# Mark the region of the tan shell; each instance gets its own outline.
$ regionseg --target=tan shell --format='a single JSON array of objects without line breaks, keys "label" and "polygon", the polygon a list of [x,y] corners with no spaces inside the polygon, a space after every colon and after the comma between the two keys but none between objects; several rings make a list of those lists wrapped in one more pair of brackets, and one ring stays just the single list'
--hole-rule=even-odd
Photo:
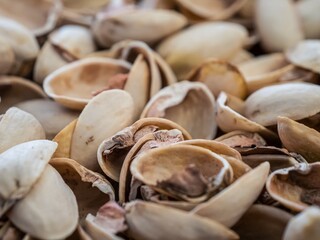
[{"label": "tan shell", "polygon": [[[72,191],[64,182],[62,178],[56,170],[48,164],[40,178],[26,197],[15,204],[15,205],[8,214],[9,219],[20,229],[34,237],[46,239],[53,239],[64,238],[70,235],[76,229],[78,221],[78,208],[76,199]],[[49,205],[51,209],[47,209]]]},{"label": "tan shell", "polygon": [[158,46],[157,50],[172,68],[178,79],[185,79],[185,75],[195,67],[201,64],[206,58],[217,58],[221,60],[229,60],[243,47],[248,36],[247,30],[240,25],[232,23],[222,22],[218,22],[214,23],[204,23],[195,25],[187,29],[173,35],[166,39]]},{"label": "tan shell", "polygon": [[[181,199],[192,202],[198,202],[206,200],[207,198],[211,196],[227,183],[227,185],[233,180],[233,174],[232,169],[227,161],[220,156],[203,148],[189,145],[173,145],[152,150],[139,154],[132,162],[130,167],[131,173],[138,180],[160,192],[176,199]],[[182,182],[175,182],[174,179],[179,179],[177,173],[178,174],[187,174],[188,168],[190,167],[190,179],[180,179]]]},{"label": "tan shell", "polygon": [[63,107],[57,103],[53,101],[46,99],[40,99],[38,100],[31,100],[22,102],[16,105],[15,106],[31,114],[40,122],[44,129],[48,139],[52,139],[67,125],[79,116],[80,113],[76,111],[72,111]]},{"label": "tan shell", "polygon": [[[238,233],[241,239],[252,240],[257,240],[255,239],[263,240],[278,239],[282,239],[283,234],[288,223],[293,216],[285,211],[275,207],[264,205],[259,204],[255,204],[246,212],[235,226],[233,226],[233,230]],[[302,239],[310,239],[308,238],[299,238]]]},{"label": "tan shell", "polygon": [[320,105],[316,104],[320,101],[320,88],[318,85],[306,83],[289,83],[285,84],[265,87],[258,90],[248,97],[245,103],[245,116],[249,119],[264,126],[269,126],[277,124],[277,116],[283,116],[288,117],[294,120],[297,120],[313,116],[320,111]]},{"label": "tan shell", "polygon": [[258,146],[262,146],[266,145],[266,142],[259,134],[236,130],[225,134],[215,139],[215,141],[218,141],[229,146],[233,148],[238,147],[247,147]]},{"label": "tan shell", "polygon": [[217,100],[216,109],[216,120],[217,124],[221,130],[225,132],[229,132],[239,130],[250,132],[257,132],[262,136],[267,139],[275,140],[278,138],[277,135],[270,130],[257,123],[250,120],[244,116],[244,108],[245,104],[242,100],[230,95],[228,96],[225,92],[221,92]]},{"label": "tan shell", "polygon": [[[171,10],[157,9],[136,9],[131,8],[127,9],[122,9],[110,12],[102,11],[96,15],[92,28],[94,34],[99,43],[105,47],[109,47],[118,42],[129,39],[142,41],[148,44],[153,44],[184,27],[187,23],[187,19],[183,15]],[[153,30],[157,29],[157,31]]]},{"label": "tan shell", "polygon": [[268,176],[270,167],[269,163],[264,163],[256,168],[250,171],[237,180],[232,184],[206,202],[200,204],[195,208],[190,212],[219,222],[228,227],[233,226],[249,208],[257,198],[264,186]]},{"label": "tan shell", "polygon": [[248,86],[249,92],[251,93],[265,86],[273,84],[278,82],[281,76],[290,71],[293,70],[294,66],[288,62],[285,58],[284,54],[278,53],[273,54],[263,55],[238,65],[238,68],[245,78]]},{"label": "tan shell", "polygon": [[42,36],[51,31],[55,26],[59,18],[60,13],[62,9],[62,5],[60,0],[47,1],[39,0],[17,0],[13,2],[9,2],[5,0],[0,0],[0,15],[10,18],[18,22],[23,25],[31,31],[36,36]]},{"label": "tan shell", "polygon": [[319,187],[318,184],[319,180],[317,179],[319,175],[320,167],[319,163],[308,164],[302,163],[297,166],[289,168],[281,169],[274,172],[269,176],[266,186],[268,191],[272,198],[280,202],[281,204],[294,211],[302,211],[310,205],[314,205],[318,203],[317,197],[319,193],[318,191]]},{"label": "tan shell", "polygon": [[301,213],[292,218],[288,224],[283,237],[283,240],[298,240],[302,239],[315,240],[319,239],[320,233],[319,229],[320,219],[320,211],[318,207],[314,206],[313,206],[306,209]]},{"label": "tan shell", "polygon": [[[238,236],[232,231],[217,222],[198,216],[189,214],[184,211],[175,209],[157,204],[139,201],[135,201],[126,205],[126,219],[129,229],[128,235],[136,239],[147,239],[151,240],[162,239],[174,239],[178,240],[201,239],[238,239]],[[172,229],[174,225],[175,230]],[[147,226],[148,231],[145,230]]]},{"label": "tan shell", "polygon": [[[96,49],[94,41],[92,34],[89,29],[81,26],[71,25],[64,25],[49,35],[48,39],[43,46],[40,51],[35,64],[34,71],[34,78],[37,83],[42,83],[46,76],[47,76],[55,70],[65,65],[70,62],[77,60],[82,57],[92,52]],[[51,61],[47,61],[48,58]]]},{"label": "tan shell", "polygon": [[[146,105],[141,115],[141,118],[148,117],[162,117],[173,121],[180,125],[188,131],[193,138],[199,138],[212,139],[216,134],[216,127],[214,115],[215,100],[209,89],[203,83],[183,81],[164,88],[155,95]],[[186,110],[188,110],[188,115],[186,116]]]},{"label": "tan shell", "polygon": [[293,47],[300,41],[304,38],[302,29],[292,1],[290,0],[258,0],[256,3],[256,21],[255,21],[261,40],[263,46],[266,51],[270,52],[283,51],[291,47]]},{"label": "tan shell", "polygon": [[246,0],[238,0],[226,1],[228,2],[221,0],[202,0],[195,2],[191,0],[176,0],[176,2],[181,6],[179,7],[183,8],[183,12],[185,11],[197,17],[197,18],[209,20],[218,20],[227,19],[229,18],[237,12],[245,4]]},{"label": "tan shell", "polygon": [[83,221],[88,213],[95,214],[98,210],[104,203],[115,199],[115,195],[114,190],[112,186],[109,181],[102,176],[84,167],[75,161],[71,159],[63,158],[52,158],[50,163],[59,173],[67,184],[75,194],[79,208],[79,213],[80,221]]},{"label": "tan shell", "polygon": [[320,59],[319,55],[320,49],[320,40],[305,40],[294,46],[286,52],[286,56],[291,63],[300,67],[313,71],[317,73],[320,73],[320,69],[319,65]]},{"label": "tan shell", "polygon": [[142,118],[130,126],[116,133],[116,134],[105,140],[101,143],[98,149],[97,154],[98,161],[101,168],[107,176],[116,181],[119,181],[120,171],[122,168],[122,164],[131,148],[138,142],[141,138],[149,133],[153,133],[160,130],[164,130],[177,129],[182,132],[184,139],[191,139],[191,136],[182,127],[175,123],[171,121],[166,119],[156,118]]},{"label": "tan shell", "polygon": [[0,113],[6,112],[5,111],[14,105],[20,102],[32,99],[41,98],[46,98],[46,96],[42,89],[39,86],[32,82],[26,79],[21,78],[12,76],[0,76],[0,94],[1,96]]},{"label": "tan shell", "polygon": [[311,39],[319,39],[320,37],[320,28],[319,30],[320,19],[319,15],[317,11],[320,7],[320,2],[317,0],[303,0],[305,1],[301,1],[297,2],[296,7],[299,15],[306,38]]},{"label": "tan shell", "polygon": [[238,65],[242,63],[250,60],[254,58],[254,55],[248,51],[243,49],[241,50],[237,53],[237,54],[233,56],[233,58],[229,60],[230,63],[234,65]]},{"label": "tan shell", "polygon": [[26,196],[43,172],[46,166],[57,147],[57,144],[53,142],[45,140],[37,140],[33,141],[22,143],[15,146],[0,154],[0,174],[1,178],[0,201],[0,217],[7,206],[11,206],[16,201]]},{"label": "tan shell", "polygon": [[104,89],[108,84],[108,80],[112,77],[118,74],[125,74],[129,72],[130,66],[129,64],[123,61],[103,58],[89,58],[77,61],[60,68],[49,75],[46,78],[43,85],[45,92],[57,102],[67,107],[74,109],[82,109],[90,100],[95,92]]},{"label": "tan shell", "polygon": [[22,239],[24,240],[24,238],[23,238],[25,234],[19,230],[9,221],[8,221],[1,227],[0,225],[0,238],[4,240],[18,240]]},{"label": "tan shell", "polygon": [[16,145],[21,143],[26,142],[33,140],[44,139],[45,137],[45,133],[43,128],[39,122],[35,117],[30,114],[12,106],[5,114],[1,116],[0,121],[0,153],[5,151],[10,148]]},{"label": "tan shell", "polygon": [[2,56],[0,60],[0,66],[1,64],[0,73],[1,75],[10,73],[10,70],[14,67],[15,61],[15,56],[14,52],[9,43],[8,43],[4,40],[0,38],[0,55]]},{"label": "tan shell", "polygon": [[211,59],[205,61],[199,66],[191,71],[186,78],[190,81],[198,81],[203,83],[208,86],[214,96],[217,98],[221,91],[222,91],[243,99],[247,96],[247,88],[246,81],[242,75],[237,68],[230,63],[215,59]]}]

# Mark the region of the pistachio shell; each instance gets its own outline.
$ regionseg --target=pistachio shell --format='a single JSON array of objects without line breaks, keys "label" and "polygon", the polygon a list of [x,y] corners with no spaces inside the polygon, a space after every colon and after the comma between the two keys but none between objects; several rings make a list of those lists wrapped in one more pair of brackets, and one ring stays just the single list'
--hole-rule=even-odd
[{"label": "pistachio shell", "polygon": [[300,26],[298,15],[296,14],[292,0],[258,0],[256,4],[256,24],[259,34],[261,37],[262,44],[265,50],[271,52],[279,51],[283,51],[288,48],[293,47],[300,41],[304,38],[302,29]]},{"label": "pistachio shell", "polygon": [[234,148],[237,147],[245,147],[258,146],[262,146],[266,145],[266,142],[259,134],[236,130],[225,134],[215,139],[215,141],[218,141],[227,145]]},{"label": "pistachio shell", "polygon": [[217,58],[223,60],[229,60],[242,48],[247,38],[248,34],[245,28],[238,24],[223,22],[217,22],[213,23],[204,23],[195,25],[187,29],[173,35],[166,39],[158,46],[157,50],[172,68],[178,79],[184,79],[186,74],[193,68],[201,64],[206,58]]},{"label": "pistachio shell", "polygon": [[14,52],[10,45],[4,40],[0,38],[0,55],[2,56],[0,62],[1,67],[0,69],[0,73],[1,75],[6,74],[8,74],[13,67],[14,66],[15,56]]},{"label": "pistachio shell", "polygon": [[75,128],[77,121],[77,119],[76,119],[63,128],[52,140],[58,143],[58,147],[54,155],[55,158],[70,158],[71,152],[72,138]]},{"label": "pistachio shell", "polygon": [[[109,47],[118,42],[128,39],[143,41],[148,44],[152,44],[175,32],[184,27],[187,23],[186,17],[172,10],[156,9],[131,9],[121,9],[117,11],[113,11],[110,13],[103,11],[97,14],[94,22],[92,26],[93,31],[99,43],[105,47]],[[157,28],[157,32],[153,30]]]},{"label": "pistachio shell", "polygon": [[0,119],[0,153],[5,151],[10,148],[16,145],[21,143],[39,139],[45,139],[45,133],[41,125],[36,118],[35,118],[30,114],[12,106]]},{"label": "pistachio shell", "polygon": [[230,63],[236,65],[243,63],[250,60],[254,58],[254,55],[251,53],[245,50],[240,50],[237,54],[233,56],[233,58],[229,60]]},{"label": "pistachio shell", "polygon": [[248,97],[245,103],[245,116],[249,119],[264,126],[276,125],[278,116],[284,116],[296,120],[306,118],[314,115],[318,113],[320,109],[317,104],[320,98],[320,87],[314,84],[304,83],[289,83],[285,84],[265,87],[258,90]]},{"label": "pistachio shell", "polygon": [[267,179],[270,167],[269,163],[264,163],[259,166],[241,177],[228,187],[206,202],[200,204],[190,212],[193,214],[196,214],[214,220],[223,224],[229,227],[234,225],[249,208],[257,198],[264,186]]},{"label": "pistachio shell", "polygon": [[[70,235],[76,229],[78,221],[78,208],[76,199],[72,191],[64,182],[62,178],[56,170],[48,164],[40,178],[26,197],[15,204],[11,211],[8,214],[9,219],[20,229],[34,237],[38,238],[53,239],[64,238]],[[47,209],[49,205],[51,209]]]},{"label": "pistachio shell", "polygon": [[317,11],[320,7],[320,2],[317,0],[303,0],[305,1],[301,1],[297,2],[296,6],[302,25],[306,38],[311,39],[319,39],[320,37],[320,30],[318,26],[319,26],[320,22],[320,17]]},{"label": "pistachio shell", "polygon": [[[162,117],[173,121],[177,123],[187,130],[194,138],[201,138],[212,139],[216,133],[216,128],[214,116],[214,111],[215,101],[209,89],[203,83],[183,81],[164,88],[155,95],[146,105],[141,115],[141,118],[146,117]],[[188,109],[188,116],[184,115]]]},{"label": "pistachio shell", "polygon": [[[238,239],[238,236],[232,231],[217,222],[198,216],[189,214],[183,211],[163,206],[157,204],[139,201],[135,201],[126,205],[126,219],[129,229],[129,235],[135,239],[147,240],[164,239],[174,239],[178,240],[199,239]],[[174,225],[175,230],[171,229]],[[148,231],[145,231],[147,227]]]}]

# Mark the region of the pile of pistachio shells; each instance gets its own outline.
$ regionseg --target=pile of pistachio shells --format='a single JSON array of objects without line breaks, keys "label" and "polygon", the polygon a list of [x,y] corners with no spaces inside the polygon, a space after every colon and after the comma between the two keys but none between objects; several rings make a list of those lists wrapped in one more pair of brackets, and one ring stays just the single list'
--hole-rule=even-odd
[{"label": "pile of pistachio shells", "polygon": [[0,0],[0,240],[66,239],[71,240],[189,240],[201,239],[288,240],[320,240],[320,0],[85,0]]}]

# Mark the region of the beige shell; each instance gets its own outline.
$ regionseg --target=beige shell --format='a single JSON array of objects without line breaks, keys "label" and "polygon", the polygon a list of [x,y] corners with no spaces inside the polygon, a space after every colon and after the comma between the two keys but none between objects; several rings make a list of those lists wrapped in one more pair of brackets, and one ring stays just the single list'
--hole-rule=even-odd
[{"label": "beige shell", "polygon": [[250,171],[241,177],[232,184],[206,202],[200,204],[195,208],[190,212],[219,222],[228,227],[233,226],[249,208],[258,197],[260,193],[264,186],[268,176],[270,167],[269,163],[264,163],[256,168]]},{"label": "beige shell", "polygon": [[280,53],[276,53],[274,54],[262,55],[258,57],[238,65],[238,68],[245,78],[247,83],[249,92],[251,93],[265,86],[273,84],[278,82],[282,75],[292,70],[293,70],[294,66],[288,62],[285,58],[284,54]]},{"label": "beige shell", "polygon": [[302,239],[315,240],[319,239],[320,233],[319,229],[320,217],[320,210],[317,206],[313,206],[304,210],[304,211],[292,218],[288,224],[283,237],[283,240],[298,240]]},{"label": "beige shell", "polygon": [[36,37],[42,36],[51,31],[55,26],[59,18],[60,13],[62,9],[62,4],[60,0],[45,1],[43,0],[17,0],[13,2],[2,0],[0,2],[0,15],[10,18],[18,22],[23,25],[31,31]]},{"label": "beige shell", "polygon": [[114,135],[109,138],[104,140],[99,146],[97,153],[98,162],[101,168],[107,176],[116,181],[119,181],[120,173],[124,161],[127,155],[130,150],[141,138],[149,133],[153,133],[160,130],[164,130],[177,129],[182,132],[184,139],[191,139],[191,136],[182,127],[175,123],[171,121],[166,119],[156,118],[142,118],[130,126],[118,132]]},{"label": "beige shell", "polygon": [[[183,28],[187,23],[187,19],[182,15],[172,10],[156,9],[135,9],[131,8],[127,9],[122,9],[110,12],[102,11],[96,15],[95,20],[92,25],[93,32],[100,45],[105,47],[109,47],[118,42],[129,39],[142,41],[148,44],[153,44],[173,33]],[[153,30],[157,29],[157,31]]]},{"label": "beige shell", "polygon": [[1,64],[0,73],[1,75],[10,73],[10,70],[14,67],[15,61],[15,56],[14,52],[9,43],[8,43],[4,40],[0,38],[0,55],[2,56],[0,60],[0,66]]},{"label": "beige shell", "polygon": [[[199,138],[212,139],[216,134],[216,127],[214,115],[215,99],[210,91],[203,83],[183,81],[164,88],[151,98],[145,107],[141,115],[141,118],[148,117],[162,117],[173,121],[180,125],[188,131],[193,138]],[[186,111],[188,111],[188,115],[186,115]]]},{"label": "beige shell", "polygon": [[320,40],[305,40],[294,46],[286,52],[286,56],[291,63],[300,67],[313,71],[317,73],[320,73],[320,69],[319,65],[320,59],[319,55],[320,49]]},{"label": "beige shell", "polygon": [[211,59],[205,61],[199,66],[191,71],[186,78],[190,81],[198,81],[203,83],[208,86],[214,96],[217,98],[221,91],[222,91],[243,99],[247,96],[247,85],[245,79],[236,67],[231,64],[227,62],[215,59]]},{"label": "beige shell", "polygon": [[286,83],[286,84],[264,87],[255,92],[246,99],[245,106],[245,115],[248,119],[264,126],[276,125],[278,116],[284,116],[294,120],[298,120],[312,116],[318,113],[320,109],[320,105],[317,104],[320,99],[320,86],[314,84],[304,83]]},{"label": "beige shell", "polygon": [[12,206],[16,201],[26,196],[43,172],[47,164],[48,163],[57,147],[56,143],[46,140],[36,140],[19,144],[0,154],[0,174],[1,178],[0,181],[1,185],[0,194],[0,217],[3,212],[7,210],[6,207]]},{"label": "beige shell", "polygon": [[317,131],[295,121],[285,117],[278,117],[278,133],[282,143],[286,149],[293,152],[301,154],[308,162],[315,162],[319,161],[320,157],[320,152],[319,148],[320,140],[320,133]]},{"label": "beige shell", "polygon": [[192,202],[200,202],[206,200],[215,193],[222,187],[232,182],[233,176],[232,169],[227,161],[219,155],[200,147],[188,145],[172,145],[155,149],[139,154],[132,162],[130,169],[132,175],[138,180],[160,192],[174,198]]},{"label": "beige shell", "polygon": [[[288,223],[293,216],[285,211],[275,207],[259,204],[255,204],[246,212],[235,226],[233,226],[233,230],[238,233],[241,239],[252,240],[257,240],[255,239],[263,240],[278,239],[282,239],[283,234]],[[303,239],[308,239],[306,238],[300,238]]]},{"label": "beige shell", "polygon": [[8,221],[1,227],[0,225],[0,239],[7,240],[19,240],[21,239],[26,240],[23,238],[25,234],[18,229],[9,221]]},{"label": "beige shell", "polygon": [[247,30],[240,25],[226,22],[216,22],[214,23],[207,23],[197,24],[191,27],[181,31],[173,35],[161,42],[157,49],[159,53],[167,62],[172,68],[178,79],[185,79],[185,75],[195,67],[201,64],[206,58],[217,58],[221,60],[230,60],[244,45],[248,36]]},{"label": "beige shell", "polygon": [[266,142],[259,134],[255,133],[251,133],[249,132],[236,130],[225,134],[215,139],[215,141],[218,141],[229,146],[233,148],[237,147],[241,147],[264,146],[266,145]]},{"label": "beige shell", "polygon": [[28,113],[12,106],[5,114],[0,117],[0,153],[1,153],[14,146],[21,143],[26,142],[33,140],[44,139],[45,137],[45,133],[43,128],[39,122],[35,117]]},{"label": "beige shell", "polygon": [[112,186],[109,181],[102,176],[84,167],[75,161],[71,159],[63,158],[54,158],[50,160],[50,164],[57,170],[64,180],[74,193],[76,197],[79,208],[79,213],[80,221],[83,221],[88,213],[95,214],[98,210],[104,203],[115,199],[115,195],[114,190]]},{"label": "beige shell", "polygon": [[261,40],[263,46],[266,51],[270,52],[283,51],[291,47],[293,47],[300,41],[304,38],[302,29],[300,25],[299,19],[294,7],[293,0],[257,0],[256,5],[256,21],[255,21]]},{"label": "beige shell", "polygon": [[237,130],[247,131],[248,132],[258,133],[266,139],[275,140],[278,138],[277,135],[270,130],[257,123],[252,121],[244,116],[244,108],[245,104],[242,100],[235,97],[222,92],[219,96],[217,100],[216,107],[216,121],[218,126],[221,130],[225,132],[229,132]]},{"label": "beige shell", "polygon": [[296,6],[302,25],[306,38],[311,39],[319,39],[320,37],[320,30],[318,26],[319,26],[320,22],[320,17],[317,11],[320,7],[320,2],[317,0],[303,0],[305,1],[301,1],[297,2]]},{"label": "beige shell", "polygon": [[76,199],[72,191],[64,182],[62,178],[56,170],[48,164],[40,178],[26,197],[15,204],[15,205],[8,214],[9,219],[20,229],[34,237],[45,239],[55,239],[64,238],[70,235],[76,229],[78,221],[78,208]]},{"label": "beige shell", "polygon": [[318,204],[317,196],[319,195],[319,188],[318,179],[320,168],[319,162],[311,164],[302,163],[297,166],[278,170],[272,173],[268,178],[266,186],[267,190],[273,199],[279,202],[286,207],[294,211],[301,212],[309,206]]},{"label": "beige shell", "polygon": [[43,85],[45,92],[57,102],[67,107],[74,109],[82,109],[94,95],[94,93],[103,89],[108,85],[108,80],[112,77],[118,74],[124,74],[128,73],[130,69],[130,65],[124,61],[101,58],[89,58],[77,61],[60,68],[49,75],[46,78]]},{"label": "beige shell", "polygon": [[13,76],[0,76],[0,94],[1,98],[0,111],[1,114],[14,105],[20,102],[32,99],[42,98],[46,98],[46,94],[44,92],[39,86],[32,82],[26,79]]},{"label": "beige shell", "polygon": [[79,116],[80,113],[76,111],[72,111],[63,107],[57,103],[53,101],[46,99],[41,99],[37,100],[33,100],[25,101],[15,105],[16,107],[33,115],[40,123],[43,127],[45,131],[47,139],[52,139],[67,125]]},{"label": "beige shell", "polygon": [[[232,231],[217,222],[198,216],[189,214],[184,211],[162,206],[158,204],[139,201],[135,201],[126,205],[126,221],[129,227],[128,234],[135,239],[147,240],[166,239],[186,240],[197,239],[238,239],[238,236]],[[145,231],[147,227],[148,231]]]},{"label": "beige shell", "polygon": [[[41,49],[37,57],[34,69],[34,77],[35,81],[42,84],[45,77],[57,69],[90,53],[95,51],[96,48],[92,34],[89,29],[81,26],[71,25],[64,25],[50,34],[47,40],[44,45]],[[51,61],[47,61],[48,58]]]},{"label": "beige shell", "polygon": [[238,65],[242,63],[250,60],[254,58],[254,55],[248,51],[243,49],[241,50],[229,60],[230,63],[237,66]]}]

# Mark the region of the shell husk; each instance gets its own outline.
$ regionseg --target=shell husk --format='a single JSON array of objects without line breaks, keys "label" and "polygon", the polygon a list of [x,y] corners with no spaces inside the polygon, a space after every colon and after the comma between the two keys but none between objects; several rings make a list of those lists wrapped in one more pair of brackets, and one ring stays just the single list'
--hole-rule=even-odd
[{"label": "shell husk", "polygon": [[198,81],[204,83],[210,90],[215,97],[218,97],[221,91],[225,92],[240,98],[243,99],[247,96],[247,85],[245,79],[236,67],[231,64],[227,62],[215,59],[205,60],[201,65],[194,69],[188,74],[186,78],[190,81]]},{"label": "shell husk", "polygon": [[13,76],[0,76],[0,92],[1,98],[0,111],[1,114],[14,105],[20,102],[32,99],[41,98],[46,98],[46,94],[44,92],[39,86],[32,82],[26,79]]},{"label": "shell husk", "polygon": [[98,162],[101,168],[107,176],[116,181],[119,181],[120,171],[122,167],[123,162],[131,148],[146,134],[155,132],[160,130],[164,130],[177,129],[182,132],[184,139],[191,139],[191,137],[187,131],[177,124],[171,121],[166,119],[156,118],[142,118],[130,126],[120,131],[114,135],[109,138],[104,140],[99,146],[97,153]]},{"label": "shell husk", "polygon": [[50,160],[50,164],[57,170],[64,180],[74,193],[76,197],[79,208],[79,213],[80,221],[83,221],[88,213],[95,214],[98,210],[104,203],[115,199],[115,195],[114,190],[112,186],[109,181],[102,176],[84,167],[75,161],[71,159],[65,158],[54,158]]},{"label": "shell husk", "polygon": [[269,163],[264,163],[256,168],[250,171],[241,177],[232,184],[206,202],[200,204],[190,212],[193,214],[196,214],[219,222],[228,227],[233,226],[249,208],[258,197],[260,193],[264,186],[268,176],[270,167]]},{"label": "shell husk", "polygon": [[229,60],[230,63],[237,66],[238,65],[245,62],[250,60],[254,58],[254,55],[248,51],[243,49],[241,50],[237,53],[237,54],[233,56],[233,58]]},{"label": "shell husk", "polygon": [[279,85],[265,87],[260,89],[252,94],[246,99],[245,106],[245,115],[248,119],[264,126],[269,126],[276,125],[278,116],[283,116],[294,120],[298,120],[310,117],[318,113],[320,110],[317,103],[320,99],[320,88],[318,85],[306,83],[287,83]]},{"label": "shell husk", "polygon": [[265,50],[269,52],[280,52],[295,46],[299,42],[304,39],[302,28],[300,26],[298,15],[295,10],[294,6],[293,1],[289,0],[284,0],[280,1],[276,0],[258,0],[255,7],[256,13],[256,18],[255,22],[260,36],[262,44]]},{"label": "shell husk", "polygon": [[[135,201],[126,205],[126,221],[129,228],[128,235],[136,239],[147,239],[151,240],[160,239],[174,239],[178,240],[197,239],[238,239],[238,236],[232,231],[217,222],[199,216],[188,214],[187,212],[163,206],[157,204],[139,201]],[[173,226],[180,231],[172,231],[172,226]],[[149,227],[147,232],[145,226]]]},{"label": "shell husk", "polygon": [[[15,205],[8,214],[9,219],[20,229],[29,234],[33,237],[45,239],[53,239],[64,238],[72,234],[72,232],[76,229],[78,222],[78,208],[76,199],[72,191],[64,182],[62,178],[56,170],[48,164],[40,178],[33,187],[27,196],[15,204]],[[48,206],[50,206],[50,210],[48,210]]]},{"label": "shell husk", "polygon": [[[141,118],[148,117],[159,117],[168,119],[173,121],[180,125],[188,131],[193,138],[199,138],[212,139],[216,134],[216,127],[214,114],[215,100],[211,92],[203,83],[183,81],[169,86],[162,89],[154,96],[150,100],[145,107],[141,115]],[[188,116],[184,115],[188,110]]]},{"label": "shell husk", "polygon": [[259,134],[255,133],[251,133],[249,132],[236,130],[225,134],[215,139],[215,141],[217,141],[225,144],[233,148],[238,147],[244,147],[261,146],[265,146],[266,142]]},{"label": "shell husk", "polygon": [[75,128],[76,124],[78,119],[75,119],[61,130],[52,140],[58,143],[58,147],[53,157],[56,158],[70,158],[71,152],[72,138]]},{"label": "shell husk", "polygon": [[[187,23],[187,19],[183,15],[171,10],[157,9],[136,9],[130,8],[128,9],[121,9],[117,11],[113,11],[110,13],[102,11],[96,15],[95,20],[92,25],[92,30],[98,42],[105,47],[109,47],[118,42],[129,39],[142,41],[148,44],[153,44],[184,27]],[[157,28],[157,32],[153,30]]]},{"label": "shell husk", "polygon": [[125,74],[129,72],[131,66],[127,63],[123,61],[103,58],[87,58],[69,64],[60,68],[49,75],[46,78],[43,85],[45,92],[52,98],[59,103],[69,108],[82,110],[89,101],[93,97],[93,93],[105,88],[108,84],[108,80],[112,77],[118,74]]},{"label": "shell husk", "polygon": [[0,55],[2,56],[0,60],[0,66],[1,64],[0,73],[1,75],[10,73],[10,70],[14,67],[15,61],[15,56],[14,52],[9,43],[8,43],[4,40],[0,38]]},{"label": "shell husk", "polygon": [[14,146],[21,143],[30,141],[32,140],[45,139],[45,133],[43,128],[37,119],[32,115],[15,107],[11,107],[13,108],[8,109],[6,113],[0,117],[0,153],[1,153]]},{"label": "shell husk", "polygon": [[301,1],[297,2],[296,6],[299,16],[301,20],[303,30],[305,35],[307,39],[319,39],[320,37],[320,28],[319,30],[320,19],[319,15],[317,11],[320,7],[320,2],[317,0],[304,0],[306,1]]},{"label": "shell husk", "polygon": [[[248,36],[247,30],[240,25],[232,23],[222,22],[216,22],[214,23],[206,23],[198,24],[174,34],[160,43],[157,49],[157,51],[166,61],[172,68],[178,79],[185,79],[187,73],[200,64],[207,58],[216,58],[222,60],[229,60],[243,47]],[[227,48],[223,46],[229,46]]]}]

